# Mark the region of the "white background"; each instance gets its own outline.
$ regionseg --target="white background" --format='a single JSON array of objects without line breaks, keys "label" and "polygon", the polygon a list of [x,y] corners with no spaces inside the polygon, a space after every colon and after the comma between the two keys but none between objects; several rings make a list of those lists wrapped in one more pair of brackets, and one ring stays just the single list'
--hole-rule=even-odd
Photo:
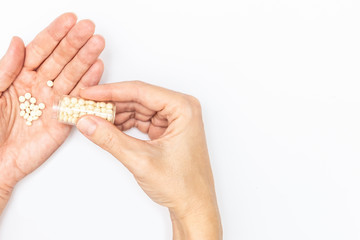
[{"label": "white background", "polygon": [[[55,1],[34,0],[30,1],[2,1],[0,8],[0,52],[4,53],[13,34],[21,36],[27,43],[56,16],[67,11],[73,11],[81,18],[90,18],[97,24],[97,32],[105,37],[107,45],[102,57],[106,67],[103,82],[113,82],[138,79],[194,95],[202,102],[204,118],[224,230],[224,239],[237,240],[360,239],[360,116],[359,112],[360,48],[360,5],[358,0],[250,0],[236,1],[186,0],[180,1],[158,0],[115,1],[67,0]],[[127,239],[171,239],[171,228],[167,210],[153,203],[139,188],[131,175],[119,162],[74,130],[64,145],[41,167],[18,185],[8,206],[0,221],[0,240]],[[132,135],[146,137],[133,130]]]}]

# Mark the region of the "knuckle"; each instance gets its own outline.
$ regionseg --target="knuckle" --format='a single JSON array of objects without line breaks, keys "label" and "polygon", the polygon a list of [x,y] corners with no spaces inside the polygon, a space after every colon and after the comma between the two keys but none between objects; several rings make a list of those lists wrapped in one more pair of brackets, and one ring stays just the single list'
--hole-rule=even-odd
[{"label": "knuckle", "polygon": [[116,137],[112,134],[105,134],[101,140],[100,144],[107,150],[110,151],[114,149],[116,145]]},{"label": "knuckle", "polygon": [[182,110],[184,114],[190,117],[194,117],[200,115],[202,111],[200,101],[196,98],[190,95],[183,95],[182,99],[180,100],[181,102]]},{"label": "knuckle", "polygon": [[139,80],[135,80],[131,82],[135,85],[135,86],[140,87],[144,85],[145,83],[143,81]]}]

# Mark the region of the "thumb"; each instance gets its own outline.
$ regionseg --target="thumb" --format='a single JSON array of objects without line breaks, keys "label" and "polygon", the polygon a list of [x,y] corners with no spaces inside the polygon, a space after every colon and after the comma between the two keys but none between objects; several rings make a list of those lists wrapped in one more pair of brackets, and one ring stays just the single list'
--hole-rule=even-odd
[{"label": "thumb", "polygon": [[13,38],[7,51],[3,58],[0,61],[0,96],[12,83],[20,72],[23,66],[25,55],[25,47],[23,41],[18,37],[13,37]]},{"label": "thumb", "polygon": [[77,127],[80,132],[93,142],[102,148],[110,153],[120,161],[133,173],[134,168],[139,160],[147,160],[146,157],[148,157],[151,146],[146,142],[129,136],[120,131],[116,126],[105,120],[99,117],[91,116],[83,116],[77,123]]}]

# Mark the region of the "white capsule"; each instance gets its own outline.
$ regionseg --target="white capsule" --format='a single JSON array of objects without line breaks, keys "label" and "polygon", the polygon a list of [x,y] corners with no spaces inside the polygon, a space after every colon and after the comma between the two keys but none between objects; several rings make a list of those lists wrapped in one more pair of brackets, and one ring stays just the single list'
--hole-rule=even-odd
[{"label": "white capsule", "polygon": [[36,116],[40,116],[39,117],[42,115],[42,111],[41,110],[37,110],[36,112]]},{"label": "white capsule", "polygon": [[36,98],[32,97],[31,97],[29,101],[31,102],[29,103],[35,104],[36,102]]},{"label": "white capsule", "polygon": [[19,98],[19,102],[23,103],[25,101],[25,97],[24,96],[20,96]]},{"label": "white capsule", "polygon": [[26,98],[24,99],[28,99],[27,100],[31,98],[31,94],[29,93],[25,93],[24,97]]},{"label": "white capsule", "polygon": [[39,117],[38,116],[34,116],[33,118],[33,122],[35,120],[38,120]]},{"label": "white capsule", "polygon": [[29,112],[31,111],[30,108],[26,108],[25,110],[27,113],[31,113]]},{"label": "white capsule", "polygon": [[28,118],[30,114],[29,113],[25,113],[24,118],[25,119],[27,119]]},{"label": "white capsule", "polygon": [[35,105],[33,104],[32,104],[29,106],[30,110],[33,110]]},{"label": "white capsule", "polygon": [[23,110],[20,111],[20,116],[23,117],[25,115],[25,111]]},{"label": "white capsule", "polygon": [[20,109],[24,110],[25,108],[26,110],[26,105],[23,103],[20,104]]},{"label": "white capsule", "polygon": [[37,106],[39,106],[39,109],[43,110],[45,108],[45,104],[43,103],[41,103]]},{"label": "white capsule", "polygon": [[30,121],[26,121],[26,125],[31,126],[32,124],[32,122]]},{"label": "white capsule", "polygon": [[47,86],[51,88],[52,87],[54,86],[54,82],[50,80],[48,81],[47,82]]}]

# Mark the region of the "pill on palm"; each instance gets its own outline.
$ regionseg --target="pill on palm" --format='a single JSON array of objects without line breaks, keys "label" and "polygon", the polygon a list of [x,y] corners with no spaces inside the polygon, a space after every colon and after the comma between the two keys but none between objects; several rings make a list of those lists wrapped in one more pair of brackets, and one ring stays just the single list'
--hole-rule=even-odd
[{"label": "pill on palm", "polygon": [[28,99],[27,100],[31,98],[31,94],[29,93],[25,93],[24,97],[26,98],[24,99]]},{"label": "pill on palm", "polygon": [[40,103],[39,105],[39,109],[43,110],[45,108],[45,104],[44,103]]},{"label": "pill on palm", "polygon": [[51,88],[52,87],[54,86],[54,82],[50,80],[48,81],[47,82],[47,86]]},{"label": "pill on palm", "polygon": [[36,105],[37,99],[30,94],[32,93],[27,93],[23,96],[19,97],[20,106],[19,104],[20,112],[20,116],[26,120],[26,125],[31,126],[33,121],[37,120],[42,115],[42,111],[39,109],[45,109],[45,104],[41,102],[38,106],[37,103]]}]

